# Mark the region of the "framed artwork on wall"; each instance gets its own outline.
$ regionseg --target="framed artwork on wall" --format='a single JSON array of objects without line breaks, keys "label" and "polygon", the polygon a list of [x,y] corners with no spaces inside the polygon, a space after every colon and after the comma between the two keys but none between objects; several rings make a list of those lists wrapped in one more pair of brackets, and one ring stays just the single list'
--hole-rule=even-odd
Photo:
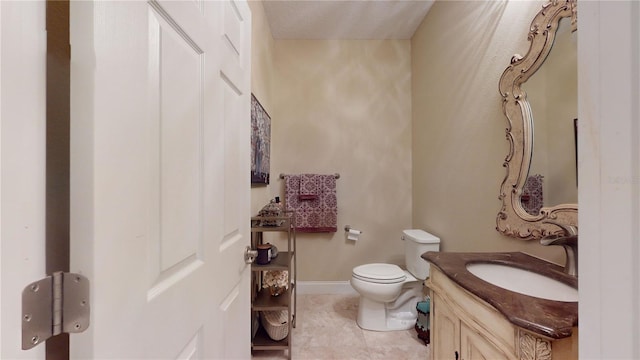
[{"label": "framed artwork on wall", "polygon": [[270,141],[271,121],[270,117],[253,93],[251,96],[251,185],[265,185],[269,184],[270,168]]},{"label": "framed artwork on wall", "polygon": [[578,186],[578,119],[574,117],[573,125],[574,123],[574,132],[575,152],[575,160],[576,180],[576,186]]}]

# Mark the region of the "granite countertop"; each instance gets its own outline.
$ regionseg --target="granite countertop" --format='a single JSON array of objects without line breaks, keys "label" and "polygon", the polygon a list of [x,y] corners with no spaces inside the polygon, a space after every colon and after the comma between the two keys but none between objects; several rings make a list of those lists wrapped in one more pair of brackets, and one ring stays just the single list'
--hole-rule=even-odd
[{"label": "granite countertop", "polygon": [[578,285],[578,278],[564,273],[562,267],[521,252],[487,253],[426,252],[421,256],[426,260],[441,270],[446,276],[466,290],[490,304],[506,317],[512,324],[538,334],[555,339],[559,339],[572,336],[572,328],[578,325],[578,302],[565,302],[549,300],[525,295],[507,290],[489,283],[477,277],[469,272],[465,266],[469,263],[494,263],[511,266],[535,272],[557,280],[577,289]]}]

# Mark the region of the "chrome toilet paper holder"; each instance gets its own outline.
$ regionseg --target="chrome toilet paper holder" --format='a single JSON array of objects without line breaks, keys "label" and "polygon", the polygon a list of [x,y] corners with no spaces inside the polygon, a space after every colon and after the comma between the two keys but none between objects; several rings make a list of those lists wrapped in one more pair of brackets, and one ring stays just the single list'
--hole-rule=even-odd
[{"label": "chrome toilet paper holder", "polygon": [[[352,230],[356,230],[354,229],[349,225],[345,225],[344,229],[347,233]],[[361,233],[363,233],[363,231],[358,231]]]}]

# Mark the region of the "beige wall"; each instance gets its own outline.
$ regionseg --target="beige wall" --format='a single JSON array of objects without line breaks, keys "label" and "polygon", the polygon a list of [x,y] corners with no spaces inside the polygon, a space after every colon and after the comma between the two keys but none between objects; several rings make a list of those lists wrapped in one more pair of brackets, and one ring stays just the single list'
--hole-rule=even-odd
[{"label": "beige wall", "polygon": [[[333,281],[350,279],[352,268],[360,264],[375,262],[403,263],[403,244],[400,238],[401,230],[411,227],[411,85],[410,44],[408,40],[374,41],[277,40],[275,44],[273,77],[275,86],[273,93],[271,167],[273,183],[282,195],[284,182],[278,179],[279,173],[339,173],[341,177],[337,180],[338,202],[338,232],[329,234],[298,234],[299,258],[299,280]],[[358,242],[347,241],[343,230],[346,223],[364,232]]]},{"label": "beige wall", "polygon": [[[298,234],[298,279],[305,281],[345,281],[350,279],[352,268],[360,264],[374,262],[403,263],[403,245],[400,239],[401,230],[411,227],[411,79],[410,44],[409,40],[387,41],[273,41],[261,1],[249,1],[252,12],[252,90],[272,118],[271,157],[271,182],[269,186],[253,187],[251,191],[252,214],[256,214],[274,196],[283,196],[284,184],[278,177],[280,173],[341,173],[338,182],[338,232],[329,234]],[[357,243],[346,241],[343,229],[348,224],[364,232]],[[267,240],[283,249],[286,244],[278,234],[267,234]]]},{"label": "beige wall", "polygon": [[[277,125],[277,119],[273,115],[273,102],[272,98],[273,76],[274,72],[273,65],[274,40],[271,34],[271,30],[267,21],[263,6],[261,1],[249,1],[252,18],[252,86],[251,84],[252,92],[272,118],[272,128]],[[254,215],[274,196],[272,194],[274,185],[278,185],[277,179],[272,178],[269,186],[256,186],[251,188],[251,214]]]},{"label": "beige wall", "polygon": [[500,185],[506,173],[502,165],[508,150],[508,144],[505,137],[506,119],[502,112],[498,86],[499,79],[514,53],[525,54],[528,49],[527,32],[532,19],[544,2],[500,1],[438,1],[433,6],[411,41],[412,48],[413,160],[413,226],[425,229],[441,237],[443,251],[522,251],[560,263],[565,262],[562,249],[545,248],[536,242],[525,242],[501,236],[495,229],[495,219],[501,205],[498,197]]},{"label": "beige wall", "polygon": [[[253,28],[252,90],[272,117],[271,185],[252,189],[252,210],[254,214],[274,196],[282,196],[284,182],[277,177],[281,173],[317,172],[342,174],[337,182],[339,201],[338,233],[332,234],[299,234],[298,280],[315,281],[349,280],[353,266],[376,261],[403,264],[403,251],[399,235],[404,228],[422,228],[441,237],[444,251],[522,251],[560,263],[564,261],[562,250],[542,247],[536,242],[523,242],[502,236],[495,229],[495,217],[501,204],[497,197],[505,172],[502,164],[508,149],[505,134],[506,121],[497,88],[499,78],[514,53],[524,54],[528,48],[526,37],[529,24],[543,2],[477,2],[437,1],[411,41],[361,41],[273,40],[260,2],[251,1]],[[341,229],[347,224],[364,231],[361,240],[355,244],[346,240]],[[281,248],[283,240],[272,235],[267,239]]]}]

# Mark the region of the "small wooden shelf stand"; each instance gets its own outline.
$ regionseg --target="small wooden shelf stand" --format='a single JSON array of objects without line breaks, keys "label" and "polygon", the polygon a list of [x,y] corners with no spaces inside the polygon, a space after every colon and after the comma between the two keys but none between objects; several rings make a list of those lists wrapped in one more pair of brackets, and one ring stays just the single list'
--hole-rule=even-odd
[{"label": "small wooden shelf stand", "polygon": [[[251,247],[255,249],[264,242],[263,233],[268,232],[287,232],[287,249],[279,249],[277,257],[271,260],[270,264],[260,265],[255,263],[251,263],[251,302],[252,336],[251,345],[252,351],[267,350],[288,350],[288,359],[292,359],[292,330],[296,325],[297,303],[296,276],[297,272],[296,265],[296,246],[295,217],[293,211],[287,211],[281,216],[257,216],[251,218]],[[256,325],[254,321],[258,316],[258,311],[287,310],[288,314],[288,336],[278,342],[270,338],[264,329],[259,323]],[[263,272],[269,270],[288,270],[288,289],[278,296],[271,296],[269,289],[262,289]],[[261,225],[265,223],[276,223],[276,226]]]}]

